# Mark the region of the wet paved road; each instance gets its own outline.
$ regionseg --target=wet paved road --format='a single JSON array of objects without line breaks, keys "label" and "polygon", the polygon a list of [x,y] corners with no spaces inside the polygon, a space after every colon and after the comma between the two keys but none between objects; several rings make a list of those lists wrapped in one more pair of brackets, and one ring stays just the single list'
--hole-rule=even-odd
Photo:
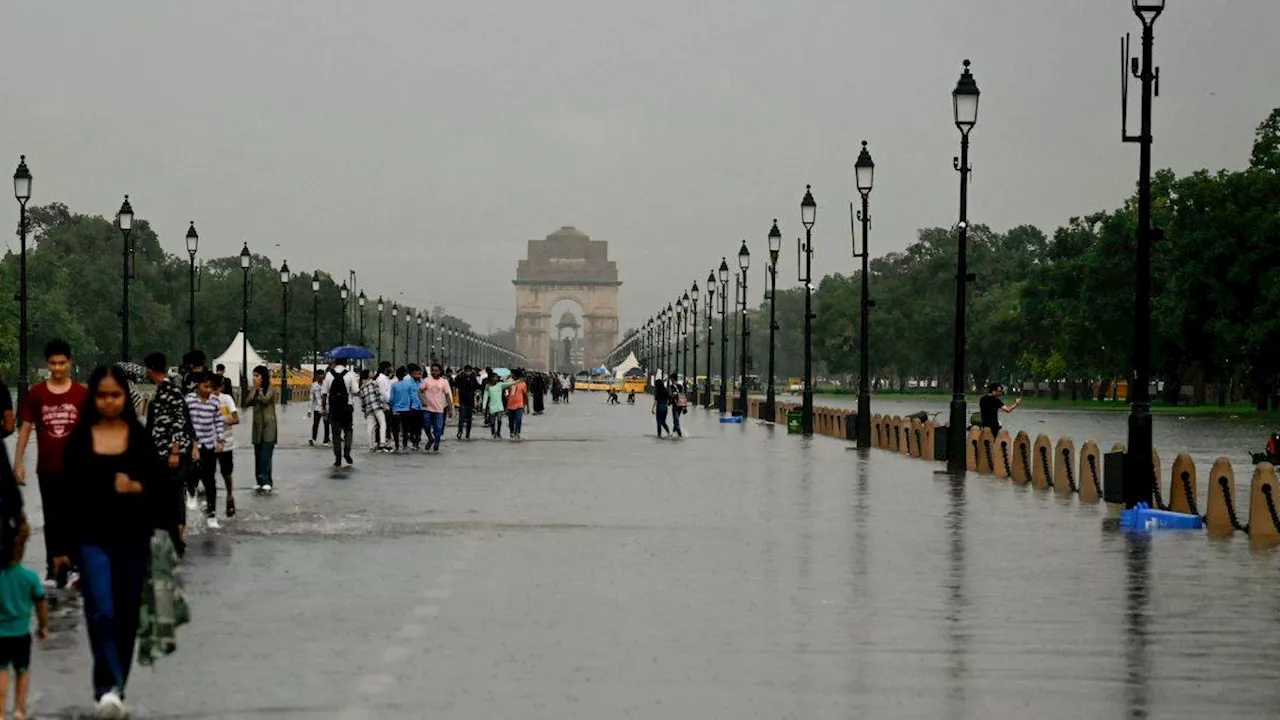
[{"label": "wet paved road", "polygon": [[[648,406],[605,407],[601,398],[582,394],[527,421],[524,444],[448,441],[440,456],[358,456],[355,470],[332,474],[328,451],[294,440],[277,452],[278,494],[266,499],[239,492],[240,515],[228,527],[193,539],[185,572],[196,620],[180,632],[180,651],[151,670],[135,668],[129,697],[143,718],[880,718],[1275,717],[1280,704],[1280,557],[1252,551],[1246,541],[1212,542],[1198,533],[1133,540],[1105,528],[1106,511],[983,477],[955,482],[921,462],[878,451],[864,460],[838,440],[786,437],[776,427],[720,425],[700,410],[687,417],[688,440],[670,443],[649,437]],[[76,717],[89,709],[87,644],[76,617],[36,655],[34,685],[43,717]],[[285,437],[299,437],[308,423],[291,407]],[[43,540],[35,537],[27,563],[39,564]]]}]

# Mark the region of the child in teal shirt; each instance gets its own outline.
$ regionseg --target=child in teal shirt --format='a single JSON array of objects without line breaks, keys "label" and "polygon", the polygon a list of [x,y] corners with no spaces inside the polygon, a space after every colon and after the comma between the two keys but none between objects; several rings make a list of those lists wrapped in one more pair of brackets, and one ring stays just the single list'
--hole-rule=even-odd
[{"label": "child in teal shirt", "polygon": [[6,708],[10,667],[16,675],[16,688],[13,717],[17,720],[27,720],[26,704],[30,680],[29,668],[30,664],[32,639],[30,629],[33,608],[38,618],[37,639],[44,640],[48,633],[48,613],[43,584],[35,573],[20,564],[30,532],[29,525],[24,522],[14,542],[13,554],[7,566],[0,570],[0,717]]}]

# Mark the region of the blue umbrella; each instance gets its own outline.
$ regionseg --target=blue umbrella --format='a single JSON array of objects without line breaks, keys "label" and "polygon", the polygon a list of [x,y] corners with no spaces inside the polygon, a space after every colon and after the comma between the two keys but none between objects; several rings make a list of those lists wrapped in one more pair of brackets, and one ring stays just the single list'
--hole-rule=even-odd
[{"label": "blue umbrella", "polygon": [[507,377],[511,375],[511,371],[507,368],[503,367],[494,368],[494,372],[498,377],[503,378]]},{"label": "blue umbrella", "polygon": [[342,345],[334,348],[327,352],[326,357],[333,360],[361,360],[372,359],[375,357],[374,353],[364,347],[351,345]]}]

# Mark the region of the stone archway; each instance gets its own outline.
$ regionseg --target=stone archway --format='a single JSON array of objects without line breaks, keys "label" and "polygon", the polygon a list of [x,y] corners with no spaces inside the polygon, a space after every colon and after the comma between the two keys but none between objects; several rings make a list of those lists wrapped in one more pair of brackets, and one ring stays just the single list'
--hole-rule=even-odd
[{"label": "stone archway", "polygon": [[552,308],[559,300],[570,299],[583,309],[584,362],[589,366],[599,366],[617,343],[619,332],[617,295],[620,284],[615,262],[607,259],[608,242],[591,240],[587,235],[571,227],[563,227],[542,240],[529,240],[526,259],[519,261],[515,280],[517,311],[515,328],[517,351],[526,358],[530,370],[551,370]]}]

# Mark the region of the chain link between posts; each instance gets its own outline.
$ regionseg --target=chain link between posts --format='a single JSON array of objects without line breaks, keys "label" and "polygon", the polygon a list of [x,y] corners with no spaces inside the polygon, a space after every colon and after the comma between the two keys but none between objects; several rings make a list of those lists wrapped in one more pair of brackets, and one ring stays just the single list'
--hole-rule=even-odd
[{"label": "chain link between posts", "polygon": [[1235,529],[1249,534],[1250,528],[1249,524],[1241,525],[1238,520],[1234,502],[1233,496],[1230,490],[1230,484],[1227,476],[1219,476],[1218,481],[1223,493],[1226,508],[1230,522]]},{"label": "chain link between posts", "polygon": [[1048,448],[1039,447],[1041,463],[1043,467],[1046,480],[1052,484],[1051,480],[1053,475],[1050,466],[1049,461]]},{"label": "chain link between posts", "polygon": [[1272,488],[1270,483],[1264,483],[1261,488],[1274,528],[1280,532],[1280,514],[1278,514],[1272,492]]},{"label": "chain link between posts", "polygon": [[1100,498],[1103,493],[1099,477],[1097,465],[1097,457],[1091,453],[1087,457],[1093,484],[1095,491]]},{"label": "chain link between posts", "polygon": [[1028,446],[1025,444],[1018,444],[1018,450],[1024,466],[1024,470],[1029,473],[1031,472],[1031,465],[1028,450]]},{"label": "chain link between posts", "polygon": [[1153,473],[1152,490],[1154,501],[1158,509],[1163,511],[1167,511],[1171,508],[1164,502],[1160,486],[1159,479],[1160,478]]},{"label": "chain link between posts", "polygon": [[1012,474],[1011,466],[1008,449],[1009,450],[1007,442],[1000,442],[1001,454],[1004,465],[1005,475],[1010,477]]},{"label": "chain link between posts", "polygon": [[1073,459],[1070,449],[1063,447],[1062,452],[1064,462],[1064,466],[1070,490],[1073,493],[1079,493],[1074,474],[1074,469],[1072,465]]},{"label": "chain link between posts", "polygon": [[1190,473],[1187,471],[1182,471],[1179,475],[1180,480],[1188,507],[1190,514],[1199,515],[1196,499],[1190,487]]},{"label": "chain link between posts", "polygon": [[983,442],[984,451],[986,456],[988,468],[992,469],[993,472],[995,467],[992,452],[991,444],[984,439]]}]

